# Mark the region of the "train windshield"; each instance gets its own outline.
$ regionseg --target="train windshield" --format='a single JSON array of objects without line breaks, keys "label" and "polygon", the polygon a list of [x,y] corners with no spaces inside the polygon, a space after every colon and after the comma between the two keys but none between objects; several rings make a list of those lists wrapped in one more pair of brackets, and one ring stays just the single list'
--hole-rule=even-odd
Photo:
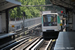
[{"label": "train windshield", "polygon": [[46,26],[57,26],[57,15],[55,14],[46,14],[48,15],[43,15],[43,25]]}]

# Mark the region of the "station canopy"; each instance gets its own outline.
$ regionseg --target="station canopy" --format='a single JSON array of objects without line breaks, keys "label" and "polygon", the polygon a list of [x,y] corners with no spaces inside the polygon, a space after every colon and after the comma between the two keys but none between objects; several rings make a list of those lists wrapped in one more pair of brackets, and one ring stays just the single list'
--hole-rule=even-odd
[{"label": "station canopy", "polygon": [[60,6],[67,8],[74,9],[75,5],[75,0],[50,0],[52,4]]},{"label": "station canopy", "polygon": [[0,0],[0,11],[1,11],[11,8],[16,6],[20,6],[21,4],[19,1],[15,0]]}]

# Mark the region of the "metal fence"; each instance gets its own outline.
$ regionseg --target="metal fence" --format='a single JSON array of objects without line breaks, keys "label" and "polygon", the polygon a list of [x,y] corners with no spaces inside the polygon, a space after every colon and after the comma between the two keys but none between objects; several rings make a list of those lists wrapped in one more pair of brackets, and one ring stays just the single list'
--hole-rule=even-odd
[{"label": "metal fence", "polygon": [[[15,21],[17,22],[13,21],[10,21],[9,24],[9,32],[16,30],[22,29],[23,23],[22,19],[21,21]],[[33,26],[33,25],[37,25],[37,24],[41,23],[41,17],[36,17],[38,18],[26,19],[24,22],[24,27],[28,27],[26,28]],[[13,25],[16,27],[12,28],[12,26]]]}]

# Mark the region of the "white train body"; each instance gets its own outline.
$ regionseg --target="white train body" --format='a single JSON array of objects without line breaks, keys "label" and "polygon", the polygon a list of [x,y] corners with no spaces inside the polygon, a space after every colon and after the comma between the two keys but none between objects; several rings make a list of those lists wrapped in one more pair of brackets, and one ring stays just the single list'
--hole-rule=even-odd
[{"label": "white train body", "polygon": [[[61,30],[61,27],[57,20],[58,20],[58,13],[51,13],[47,12],[49,13],[45,12],[47,13],[42,14],[42,31],[52,30],[57,31]],[[53,25],[49,25],[47,24],[53,23],[55,22],[51,21],[50,22],[51,18],[55,18],[53,17],[56,16],[56,19],[55,23],[57,24]],[[43,21],[47,19],[44,19],[44,18],[48,18],[46,23],[46,21]],[[52,14],[54,16],[51,17]],[[45,16],[46,17],[44,17],[44,16]],[[55,19],[53,19],[53,20],[54,20]]]},{"label": "white train body", "polygon": [[61,29],[60,22],[60,18],[58,13],[52,13],[49,11],[44,11],[42,14],[42,27],[43,37],[46,38],[57,38],[58,34]]}]

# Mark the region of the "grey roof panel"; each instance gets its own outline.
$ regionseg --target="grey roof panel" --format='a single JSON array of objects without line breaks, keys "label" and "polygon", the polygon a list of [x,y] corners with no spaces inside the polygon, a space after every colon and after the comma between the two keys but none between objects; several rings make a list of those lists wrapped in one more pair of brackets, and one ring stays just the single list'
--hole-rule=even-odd
[{"label": "grey roof panel", "polygon": [[5,0],[7,1],[14,4],[19,5],[21,5],[21,3],[17,1],[13,0]]},{"label": "grey roof panel", "polygon": [[4,11],[3,10],[11,8],[11,7],[20,6],[22,4],[20,2],[13,0],[4,0],[1,2],[0,0],[0,11]]}]

